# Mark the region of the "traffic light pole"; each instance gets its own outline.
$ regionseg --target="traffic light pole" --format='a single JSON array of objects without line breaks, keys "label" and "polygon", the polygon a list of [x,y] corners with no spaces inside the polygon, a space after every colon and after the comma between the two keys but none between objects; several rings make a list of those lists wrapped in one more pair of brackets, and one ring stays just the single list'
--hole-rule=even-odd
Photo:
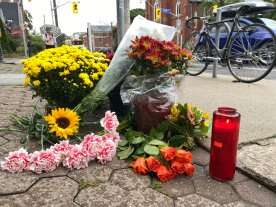
[{"label": "traffic light pole", "polygon": [[53,7],[55,22],[55,26],[58,27],[58,18],[57,9],[56,0],[53,0]]},{"label": "traffic light pole", "polygon": [[129,0],[116,0],[117,10],[117,21],[118,41],[119,43],[122,39],[130,23],[129,10]]}]

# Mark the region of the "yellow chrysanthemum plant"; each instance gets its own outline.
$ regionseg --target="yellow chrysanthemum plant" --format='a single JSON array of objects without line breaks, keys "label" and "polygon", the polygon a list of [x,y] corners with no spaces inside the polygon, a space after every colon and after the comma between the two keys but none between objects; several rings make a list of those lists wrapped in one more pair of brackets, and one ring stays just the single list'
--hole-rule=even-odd
[{"label": "yellow chrysanthemum plant", "polygon": [[48,104],[52,106],[74,108],[83,98],[89,94],[108,68],[109,60],[104,53],[96,52],[91,52],[86,49],[73,46],[61,46],[61,47],[49,49],[43,51],[23,61],[24,66],[23,71],[26,76],[24,84],[25,86],[29,86],[35,91],[36,95],[47,100]]}]

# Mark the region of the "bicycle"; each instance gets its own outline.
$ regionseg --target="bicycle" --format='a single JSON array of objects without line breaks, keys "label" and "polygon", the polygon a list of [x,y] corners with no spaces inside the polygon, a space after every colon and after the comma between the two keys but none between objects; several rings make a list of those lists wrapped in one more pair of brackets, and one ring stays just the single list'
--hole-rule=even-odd
[{"label": "bicycle", "polygon": [[[185,22],[188,28],[190,22],[196,19],[203,20],[203,25],[201,31],[199,32],[192,33],[192,37],[194,42],[188,41],[189,45],[185,46],[194,48],[187,48],[191,49],[193,54],[192,63],[192,67],[187,67],[187,74],[194,76],[199,75],[205,71],[210,63],[217,60],[221,65],[227,65],[230,72],[236,80],[241,82],[250,83],[258,81],[262,79],[270,73],[276,62],[276,37],[272,30],[265,25],[256,23],[255,24],[247,25],[242,27],[239,20],[242,15],[250,13],[250,6],[242,6],[236,13],[235,18],[209,23],[208,19],[211,17],[191,17]],[[225,45],[221,44],[217,47],[215,43],[215,38],[210,35],[211,28],[218,27],[219,29],[219,25],[223,25],[226,29],[227,33],[227,39]],[[231,29],[227,22],[233,22]]]}]

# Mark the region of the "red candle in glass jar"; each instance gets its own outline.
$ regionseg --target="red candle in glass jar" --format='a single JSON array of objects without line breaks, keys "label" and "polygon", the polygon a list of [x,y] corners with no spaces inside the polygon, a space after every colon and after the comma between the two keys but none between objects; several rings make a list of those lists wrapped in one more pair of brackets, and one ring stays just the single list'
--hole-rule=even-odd
[{"label": "red candle in glass jar", "polygon": [[217,180],[224,181],[232,180],[235,174],[236,162],[237,149],[239,136],[240,120],[240,114],[234,108],[226,107],[221,107],[213,113],[213,120],[211,142],[211,148],[209,169],[209,173],[211,177]]}]

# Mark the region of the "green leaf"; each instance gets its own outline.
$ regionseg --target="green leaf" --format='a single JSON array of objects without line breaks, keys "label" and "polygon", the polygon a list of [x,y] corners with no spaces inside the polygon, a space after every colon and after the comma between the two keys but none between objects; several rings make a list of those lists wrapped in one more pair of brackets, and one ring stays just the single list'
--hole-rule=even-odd
[{"label": "green leaf", "polygon": [[134,148],[130,146],[127,148],[128,149],[118,152],[117,154],[120,160],[123,160],[129,158],[127,157],[131,157],[129,156],[134,152]]},{"label": "green leaf", "polygon": [[169,125],[168,121],[165,121],[161,122],[162,123],[158,126],[157,130],[160,132],[163,132],[164,133],[169,129]]},{"label": "green leaf", "polygon": [[127,145],[128,143],[128,141],[126,140],[120,140],[118,144],[118,146],[121,146],[122,147]]},{"label": "green leaf", "polygon": [[123,151],[129,148],[127,147],[129,146],[118,146],[119,151]]},{"label": "green leaf", "polygon": [[130,143],[136,145],[134,144],[139,144],[145,141],[145,138],[143,137],[135,137],[131,139],[130,138]]},{"label": "green leaf", "polygon": [[162,146],[167,146],[167,143],[157,139],[155,139],[151,141],[147,144],[151,145]]},{"label": "green leaf", "polygon": [[184,142],[188,140],[187,139],[184,135],[176,135],[172,137],[171,137],[169,141],[169,145],[173,147],[178,147],[182,145],[183,145]]},{"label": "green leaf", "polygon": [[159,148],[155,146],[149,145],[147,145],[149,144],[145,145],[144,150],[147,154],[152,155],[158,155],[159,153]]},{"label": "green leaf", "polygon": [[152,128],[154,129],[151,129],[149,136],[160,140],[164,138],[164,132],[160,131],[156,130],[158,129]]},{"label": "green leaf", "polygon": [[136,155],[143,155],[145,153],[144,148],[145,145],[142,145],[136,149],[134,153]]}]

